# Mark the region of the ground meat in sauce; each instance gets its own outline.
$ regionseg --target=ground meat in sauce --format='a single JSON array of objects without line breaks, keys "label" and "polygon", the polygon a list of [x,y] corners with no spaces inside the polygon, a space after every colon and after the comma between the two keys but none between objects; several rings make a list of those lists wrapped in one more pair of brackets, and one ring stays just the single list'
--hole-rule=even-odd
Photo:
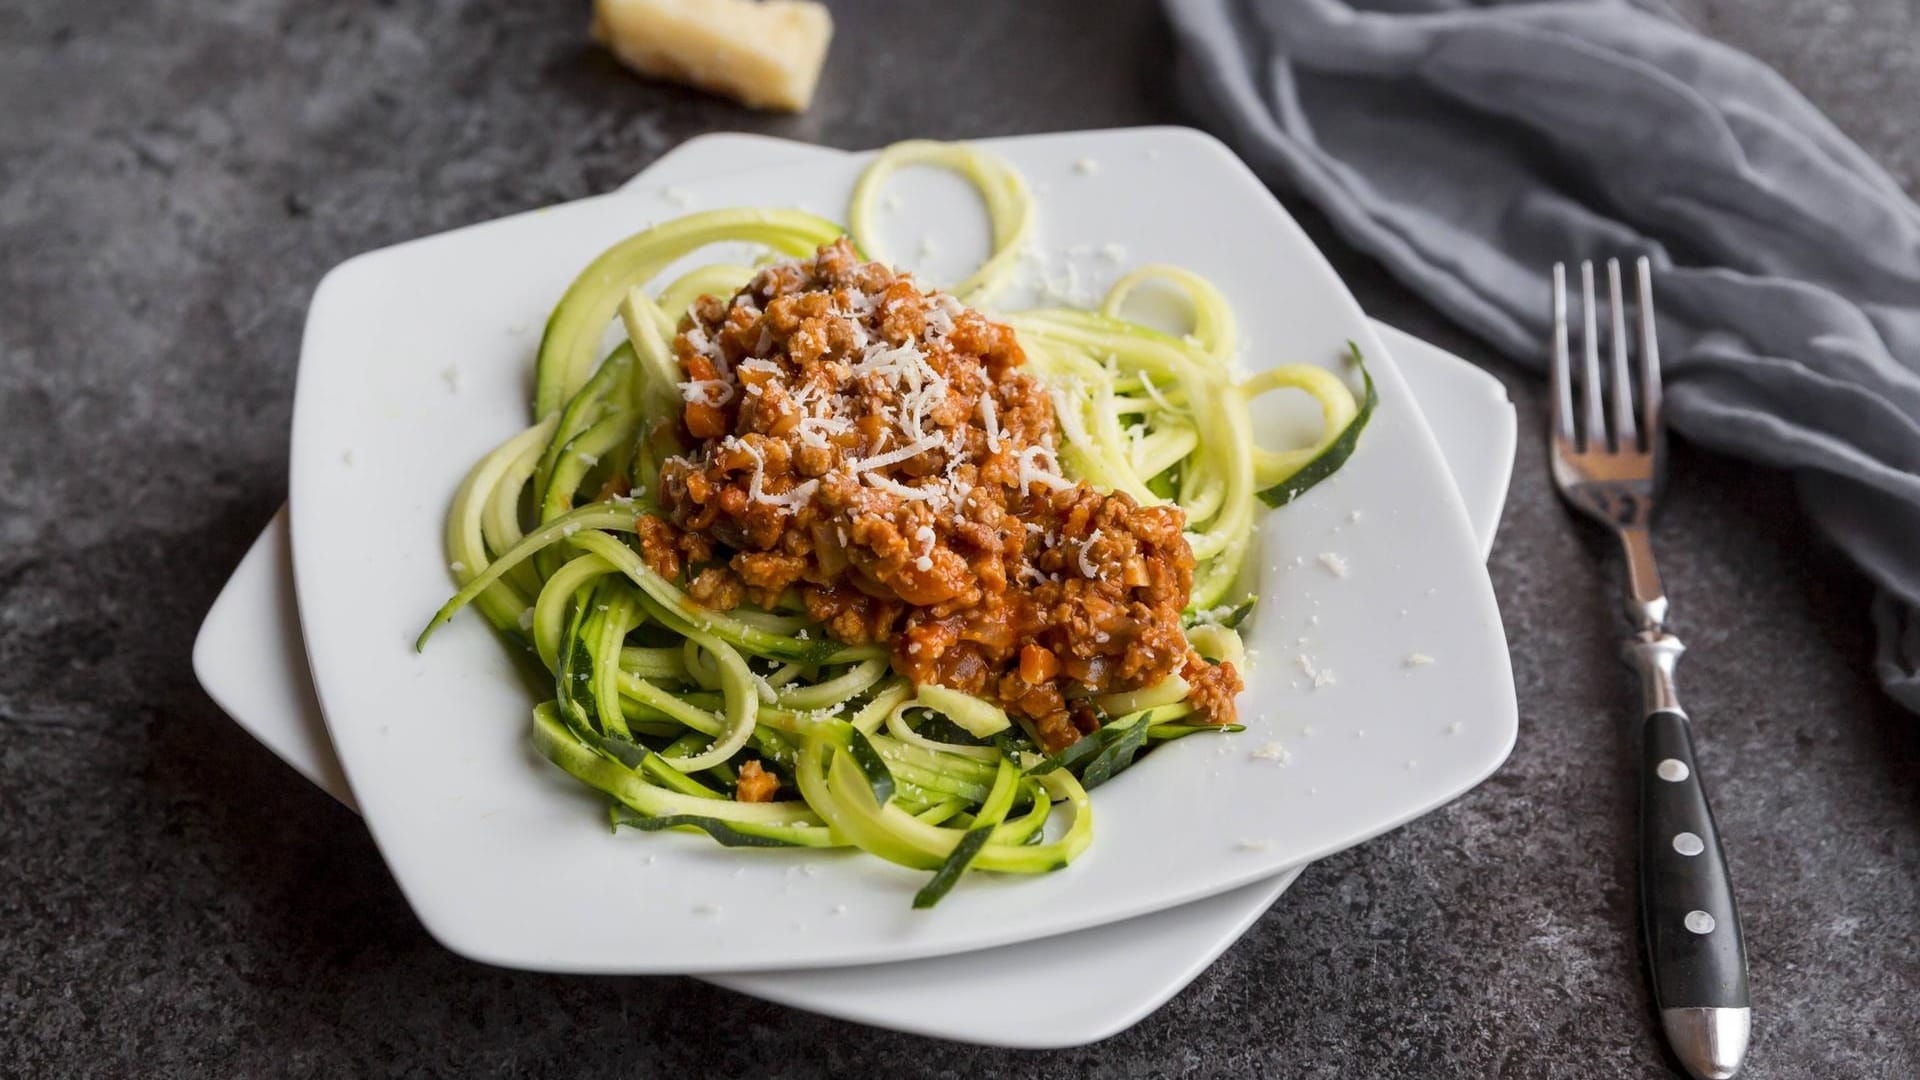
[{"label": "ground meat in sauce", "polygon": [[1137,505],[1130,497],[1066,481],[1057,469],[1053,407],[1010,329],[875,263],[862,263],[845,240],[821,248],[814,259],[769,267],[729,300],[703,296],[681,322],[673,351],[685,371],[683,434],[695,449],[662,465],[658,497],[669,521],[644,517],[638,533],[642,556],[660,574],[681,577],[695,601],[723,611],[748,601],[768,608],[791,591],[833,638],[849,643],[888,642],[895,670],[917,684],[934,683],[977,694],[1029,719],[1048,750],[1070,744],[1099,722],[1085,696],[1145,687],[1176,671],[1186,674],[1200,721],[1231,723],[1240,680],[1231,665],[1208,665],[1187,644],[1179,617],[1190,596],[1194,563],[1177,507]]},{"label": "ground meat in sauce", "polygon": [[742,764],[738,772],[735,790],[735,799],[739,802],[771,802],[779,786],[778,778],[765,770],[759,760],[751,759]]}]

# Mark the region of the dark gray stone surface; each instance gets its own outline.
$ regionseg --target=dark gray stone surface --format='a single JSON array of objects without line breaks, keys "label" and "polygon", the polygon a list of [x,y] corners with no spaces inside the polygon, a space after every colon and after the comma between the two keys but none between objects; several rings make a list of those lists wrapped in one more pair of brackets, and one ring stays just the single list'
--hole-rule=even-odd
[{"label": "dark gray stone surface", "polygon": [[[215,2],[0,2],[0,1053],[0,1072],[28,1075],[1066,1075],[1640,1077],[1665,1074],[1638,953],[1632,866],[1632,797],[1618,721],[1630,699],[1595,541],[1561,514],[1528,439],[1492,568],[1513,643],[1523,725],[1514,758],[1480,790],[1412,825],[1314,867],[1242,942],[1165,1009],[1124,1035],[1088,1049],[1035,1055],[955,1047],[819,1019],[685,980],[556,978],[497,971],[458,960],[426,938],[356,820],[247,739],[197,689],[187,664],[192,634],[226,574],[285,493],[285,438],[303,309],[324,269],[365,248],[607,189],[688,135],[740,128],[838,145],[1183,120],[1166,91],[1166,31],[1146,3],[976,5],[834,1],[842,29],[818,105],[804,118],[767,118],[626,77],[584,38],[584,4]],[[1920,722],[1889,707],[1868,678],[1867,591],[1795,518],[1789,479],[1680,447],[1660,545],[1691,654],[1683,671],[1744,908],[1757,1013],[1751,1077],[1912,1077],[1920,1067]],[[1699,26],[1778,65],[1909,185],[1920,189],[1920,18],[1910,0],[1681,0]],[[1478,359],[1480,350],[1295,206],[1371,312]],[[1541,395],[1519,370],[1488,360],[1530,418]],[[1035,986],[1035,1008],[1073,986]]]}]

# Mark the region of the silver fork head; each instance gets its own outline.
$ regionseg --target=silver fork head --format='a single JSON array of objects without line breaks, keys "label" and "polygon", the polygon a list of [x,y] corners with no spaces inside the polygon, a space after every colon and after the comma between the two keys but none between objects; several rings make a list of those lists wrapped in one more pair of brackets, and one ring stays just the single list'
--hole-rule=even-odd
[{"label": "silver fork head", "polygon": [[1638,409],[1629,357],[1626,308],[1618,260],[1608,260],[1610,371],[1603,381],[1594,267],[1590,261],[1581,263],[1581,377],[1575,379],[1569,343],[1565,264],[1553,267],[1552,409],[1549,442],[1553,478],[1563,497],[1588,515],[1616,529],[1645,527],[1650,519],[1664,464],[1659,357],[1655,332],[1649,259],[1637,259],[1639,363]]}]

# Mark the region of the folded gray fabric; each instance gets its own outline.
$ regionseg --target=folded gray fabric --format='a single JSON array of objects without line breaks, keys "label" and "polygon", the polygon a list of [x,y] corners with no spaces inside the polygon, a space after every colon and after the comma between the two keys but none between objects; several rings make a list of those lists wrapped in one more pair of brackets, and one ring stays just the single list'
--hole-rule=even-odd
[{"label": "folded gray fabric", "polygon": [[1656,266],[1669,423],[1689,440],[1795,472],[1806,511],[1882,590],[1874,615],[1880,638],[1879,677],[1897,701],[1920,712],[1920,213],[1895,182],[1771,69],[1668,18],[1617,0],[1479,5],[1459,0],[1165,0],[1181,49],[1179,80],[1203,125],[1217,130],[1270,182],[1299,190],[1329,216],[1343,235],[1448,314],[1520,362],[1542,365],[1547,337],[1546,269],[1557,260],[1650,254]]}]

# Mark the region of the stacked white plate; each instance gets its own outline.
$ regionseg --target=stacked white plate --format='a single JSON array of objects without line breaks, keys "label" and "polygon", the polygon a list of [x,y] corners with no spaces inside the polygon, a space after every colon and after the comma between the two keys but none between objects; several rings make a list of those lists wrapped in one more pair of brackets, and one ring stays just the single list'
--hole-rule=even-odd
[{"label": "stacked white plate", "polygon": [[[1159,128],[990,140],[1033,184],[1042,221],[1027,292],[1095,296],[1132,265],[1166,261],[1201,271],[1222,287],[1243,322],[1248,369],[1304,360],[1333,364],[1352,340],[1368,358],[1382,402],[1353,459],[1334,479],[1265,520],[1255,552],[1261,605],[1250,629],[1244,733],[1176,741],[1096,793],[1097,842],[1073,867],[1033,880],[974,875],[931,912],[908,906],[921,877],[853,853],[730,852],[694,836],[606,833],[594,799],[527,748],[527,691],[479,620],[457,621],[421,656],[410,640],[449,588],[439,541],[445,502],[470,461],[525,422],[528,370],[545,313],[573,275],[607,244],[654,221],[717,206],[790,204],[838,218],[863,157],[746,135],[703,135],[669,154],[619,192],[440,235],[349,260],[322,282],[309,317],[295,409],[291,505],[256,542],[205,620],[193,657],[201,684],[242,726],[318,785],[360,812],[427,930],[452,950],[484,961],[535,970],[698,975],[748,994],[880,1026],[993,1045],[1049,1048],[1093,1041],[1130,1026],[1188,983],[1273,903],[1308,861],[1355,844],[1459,796],[1504,761],[1518,726],[1505,643],[1483,563],[1503,501],[1514,448],[1514,415],[1498,382],[1436,348],[1366,320],[1319,253],[1255,178],[1216,141],[1185,129]],[[968,194],[943,176],[907,174],[888,231],[899,260],[934,283],[953,279],[986,249]],[[1263,432],[1279,441],[1294,418],[1274,414]],[[1071,992],[1028,993],[1038,980]]]}]

